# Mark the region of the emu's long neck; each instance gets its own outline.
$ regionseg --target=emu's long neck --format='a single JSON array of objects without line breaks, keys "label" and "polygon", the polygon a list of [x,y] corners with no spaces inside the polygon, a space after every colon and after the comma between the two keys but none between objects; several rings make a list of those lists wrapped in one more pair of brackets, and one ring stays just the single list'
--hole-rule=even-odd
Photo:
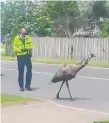
[{"label": "emu's long neck", "polygon": [[93,57],[91,57],[86,60],[81,64],[77,66],[77,73],[79,71],[86,66],[91,59]]}]

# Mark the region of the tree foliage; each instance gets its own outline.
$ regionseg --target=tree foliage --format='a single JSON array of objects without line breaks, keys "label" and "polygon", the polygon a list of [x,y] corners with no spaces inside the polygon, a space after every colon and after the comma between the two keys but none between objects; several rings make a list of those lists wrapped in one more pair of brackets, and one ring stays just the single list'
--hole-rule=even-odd
[{"label": "tree foliage", "polygon": [[29,21],[28,13],[31,11],[32,7],[30,6],[31,2],[17,1],[12,1],[14,2],[9,1],[5,2],[7,3],[1,2],[1,30],[2,34],[10,34],[11,39],[11,41],[18,32],[21,27],[28,27],[29,25],[28,19]]},{"label": "tree foliage", "polygon": [[[67,27],[70,27],[70,24],[67,23],[67,21],[73,21],[71,20],[67,20],[72,17],[73,18],[77,17],[79,14],[79,12],[78,5],[76,1],[47,1],[46,3],[41,6],[38,13],[44,17],[46,17],[50,18],[51,24],[50,22],[52,29],[55,29],[51,31],[54,32],[55,32],[58,37],[58,33],[61,37],[63,35],[60,35],[59,30],[62,34],[62,32],[64,28],[64,32],[66,27],[67,30]],[[63,29],[62,27],[60,30],[60,26],[61,28],[63,25]],[[65,35],[65,31],[64,33]]]},{"label": "tree foliage", "polygon": [[103,1],[92,1],[84,3],[84,0],[83,2],[73,1],[47,1],[41,2],[43,1],[39,1],[33,0],[35,1],[13,1],[1,2],[1,30],[2,34],[10,34],[11,38],[15,36],[18,32],[21,27],[26,27],[28,30],[29,34],[41,36],[51,36],[54,31],[54,27],[53,23],[58,23],[59,27],[61,27],[61,29],[67,30],[67,27],[69,31],[75,30],[72,28],[76,28],[76,25],[80,27],[82,26],[80,25],[84,25],[81,18],[86,19],[92,17],[90,18],[94,18],[98,19],[100,17],[108,17],[109,15],[109,10],[107,9],[109,6],[107,8],[107,2]]},{"label": "tree foliage", "polygon": [[109,19],[106,19],[103,24],[101,24],[100,28],[101,32],[101,36],[104,37],[109,37]]},{"label": "tree foliage", "polygon": [[77,2],[75,1],[47,1],[46,3],[42,8],[43,14],[48,15],[52,20],[57,19],[59,18],[67,15],[68,16],[76,17],[79,13],[78,8]]},{"label": "tree foliage", "polygon": [[95,18],[104,17],[108,17],[108,11],[106,5],[107,1],[95,1],[95,2],[92,8],[93,17]]},{"label": "tree foliage", "polygon": [[19,28],[24,27],[24,26],[27,27],[29,32],[31,32],[31,34],[35,34],[39,36],[44,36],[51,35],[52,30],[53,32],[52,25],[52,21],[54,21],[54,20],[67,15],[68,16],[76,17],[79,13],[77,3],[76,1],[49,1],[43,2],[39,4],[35,3],[35,1],[31,2],[33,1],[9,1],[5,3],[3,1],[1,4],[1,8],[2,12],[1,13],[2,19],[2,23],[1,32],[4,34],[9,34],[7,33],[15,34],[18,32]]},{"label": "tree foliage", "polygon": [[[18,33],[18,32],[21,27],[25,27],[27,28],[29,33],[31,34],[32,33],[34,34],[35,33],[37,34],[38,32],[41,33],[40,30],[44,30],[40,28],[43,28],[41,27],[46,28],[48,26],[49,28],[49,20],[51,19],[47,18],[44,18],[40,15],[38,13],[38,5],[35,5],[35,3],[31,1],[9,1],[5,3],[3,1],[1,4],[1,31],[3,34],[7,34],[9,33],[13,35],[17,33]],[[44,33],[43,34],[44,36]]]}]

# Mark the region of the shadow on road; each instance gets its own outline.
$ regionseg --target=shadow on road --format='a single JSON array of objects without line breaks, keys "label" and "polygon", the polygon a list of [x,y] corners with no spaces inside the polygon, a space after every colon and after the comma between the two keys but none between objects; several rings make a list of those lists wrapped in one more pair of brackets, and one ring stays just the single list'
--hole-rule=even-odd
[{"label": "shadow on road", "polygon": [[1,76],[5,75],[1,73],[0,76]]},{"label": "shadow on road", "polygon": [[40,87],[33,87],[32,89],[33,91],[41,89]]},{"label": "shadow on road", "polygon": [[86,98],[74,97],[73,99],[69,98],[64,98],[60,97],[59,99],[54,98],[57,100],[65,100],[69,101],[67,100],[73,101],[86,100],[92,99],[90,98]]}]

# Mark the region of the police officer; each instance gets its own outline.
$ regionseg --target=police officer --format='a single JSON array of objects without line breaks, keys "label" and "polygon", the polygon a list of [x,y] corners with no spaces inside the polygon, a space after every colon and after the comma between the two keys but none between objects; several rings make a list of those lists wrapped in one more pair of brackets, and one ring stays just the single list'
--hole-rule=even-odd
[{"label": "police officer", "polygon": [[32,65],[31,61],[32,51],[33,45],[31,39],[32,38],[27,35],[27,32],[25,28],[23,28],[20,30],[20,34],[15,37],[13,44],[13,49],[16,53],[17,57],[18,69],[19,72],[18,79],[20,90],[20,91],[24,91],[24,80],[23,82],[24,76],[24,68],[26,65],[27,70],[26,75],[26,80],[25,89],[31,91],[32,91],[31,85],[32,73]]}]

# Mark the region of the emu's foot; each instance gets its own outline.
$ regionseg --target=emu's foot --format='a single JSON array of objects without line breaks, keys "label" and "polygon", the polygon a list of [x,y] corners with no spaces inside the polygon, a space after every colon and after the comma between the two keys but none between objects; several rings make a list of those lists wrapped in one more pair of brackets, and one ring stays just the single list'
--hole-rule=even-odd
[{"label": "emu's foot", "polygon": [[57,93],[56,98],[59,99],[59,94],[58,95]]},{"label": "emu's foot", "polygon": [[47,84],[49,85],[53,84],[51,83],[51,82]]},{"label": "emu's foot", "polygon": [[70,95],[70,100],[73,101],[73,97],[71,96]]},{"label": "emu's foot", "polygon": [[73,98],[70,98],[71,101],[73,101]]}]

